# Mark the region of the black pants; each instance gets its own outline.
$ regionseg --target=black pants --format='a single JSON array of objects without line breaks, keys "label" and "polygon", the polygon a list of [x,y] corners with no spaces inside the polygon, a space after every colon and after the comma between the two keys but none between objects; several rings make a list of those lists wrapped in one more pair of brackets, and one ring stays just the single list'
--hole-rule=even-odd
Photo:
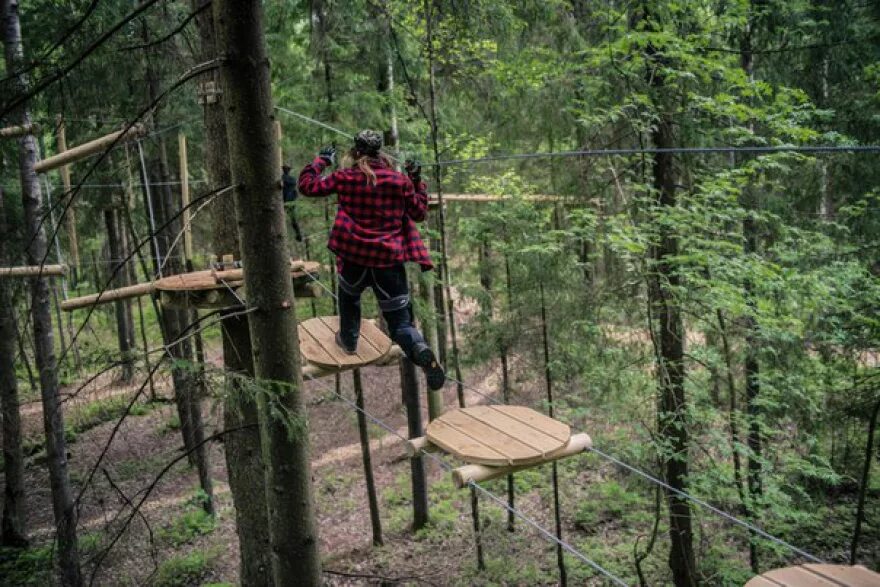
[{"label": "black pants", "polygon": [[287,213],[290,219],[291,225],[294,231],[295,235],[297,241],[302,242],[303,238],[300,228],[297,221],[295,206],[294,202],[287,202],[285,206]]},{"label": "black pants", "polygon": [[413,324],[413,312],[406,274],[403,264],[385,268],[370,268],[344,261],[339,277],[339,294],[340,332],[342,340],[346,345],[353,347],[358,343],[361,315],[361,295],[367,287],[371,287],[376,295],[379,307],[387,323],[392,340],[399,345],[408,358],[413,359],[413,352],[416,346],[425,345],[425,339]]}]

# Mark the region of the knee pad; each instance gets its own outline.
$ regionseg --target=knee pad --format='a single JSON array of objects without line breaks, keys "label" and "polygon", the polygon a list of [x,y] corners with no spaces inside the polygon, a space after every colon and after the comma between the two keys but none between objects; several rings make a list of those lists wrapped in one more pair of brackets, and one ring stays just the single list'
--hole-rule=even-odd
[{"label": "knee pad", "polygon": [[378,303],[380,309],[383,313],[399,311],[408,308],[410,305],[410,298],[409,294],[405,294],[384,300],[379,300]]}]

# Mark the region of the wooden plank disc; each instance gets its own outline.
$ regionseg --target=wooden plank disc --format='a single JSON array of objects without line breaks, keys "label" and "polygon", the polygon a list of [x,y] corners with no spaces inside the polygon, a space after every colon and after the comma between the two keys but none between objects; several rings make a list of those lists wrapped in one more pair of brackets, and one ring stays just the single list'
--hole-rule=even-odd
[{"label": "wooden plank disc", "polygon": [[758,587],[766,585],[798,587],[880,587],[880,575],[862,566],[856,566],[821,564],[807,564],[803,565],[772,570],[747,582],[746,587]]},{"label": "wooden plank disc", "polygon": [[361,321],[360,337],[355,355],[350,355],[339,348],[335,341],[335,335],[339,328],[339,316],[324,316],[309,319],[299,323],[298,328],[301,354],[304,360],[323,368],[351,368],[375,362],[385,356],[391,348],[393,342],[373,323],[366,320]]},{"label": "wooden plank disc", "polygon": [[470,463],[494,466],[509,466],[535,464],[548,460],[555,454],[563,450],[570,439],[571,433],[569,426],[524,406],[505,406],[489,405],[448,411],[428,424],[426,434],[429,441],[457,457]]}]

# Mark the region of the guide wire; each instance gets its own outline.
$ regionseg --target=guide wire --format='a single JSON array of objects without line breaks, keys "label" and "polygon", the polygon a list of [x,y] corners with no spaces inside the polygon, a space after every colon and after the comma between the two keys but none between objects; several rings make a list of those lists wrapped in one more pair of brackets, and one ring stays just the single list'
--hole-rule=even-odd
[{"label": "guide wire", "polygon": [[[588,447],[587,450],[623,468],[644,478],[649,481],[666,489],[712,512],[733,523],[749,530],[772,542],[776,543],[789,549],[793,552],[815,563],[824,563],[825,561],[785,541],[746,521],[736,517],[718,508],[699,498],[679,489],[675,488],[658,478],[611,455],[593,447]],[[481,391],[475,387],[467,384],[447,375],[447,379],[464,387],[494,404],[503,405],[499,400]]]},{"label": "guide wire", "polygon": [[[468,485],[486,495],[497,504],[515,515],[529,525],[533,527],[549,540],[556,543],[573,556],[604,576],[617,586],[627,587],[628,583],[593,560],[584,555],[573,546],[567,542],[558,538],[551,532],[521,511],[496,496],[490,491],[473,481],[469,481]],[[406,443],[409,439],[401,434],[391,426],[365,409],[360,408],[357,404],[330,387],[317,383],[323,392],[328,391],[359,412],[374,423]],[[438,463],[445,471],[449,472],[453,471],[453,467],[437,455],[421,448],[419,452]],[[305,375],[309,380],[317,382],[317,378],[311,375]]]}]

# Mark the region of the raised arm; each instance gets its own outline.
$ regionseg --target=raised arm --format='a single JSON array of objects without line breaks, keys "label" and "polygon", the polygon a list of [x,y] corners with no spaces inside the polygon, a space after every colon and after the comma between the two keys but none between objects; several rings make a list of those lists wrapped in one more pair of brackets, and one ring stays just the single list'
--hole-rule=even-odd
[{"label": "raised arm", "polygon": [[332,163],[336,155],[336,151],[335,147],[325,147],[319,154],[312,163],[306,165],[299,175],[298,186],[300,193],[308,197],[316,197],[327,196],[336,192],[337,184],[335,173],[325,177],[321,176],[324,169]]},{"label": "raised arm", "polygon": [[416,222],[421,222],[426,219],[428,207],[427,185],[421,179],[421,167],[417,162],[407,161],[405,166],[409,181],[405,182],[404,189],[405,210],[407,215]]}]

